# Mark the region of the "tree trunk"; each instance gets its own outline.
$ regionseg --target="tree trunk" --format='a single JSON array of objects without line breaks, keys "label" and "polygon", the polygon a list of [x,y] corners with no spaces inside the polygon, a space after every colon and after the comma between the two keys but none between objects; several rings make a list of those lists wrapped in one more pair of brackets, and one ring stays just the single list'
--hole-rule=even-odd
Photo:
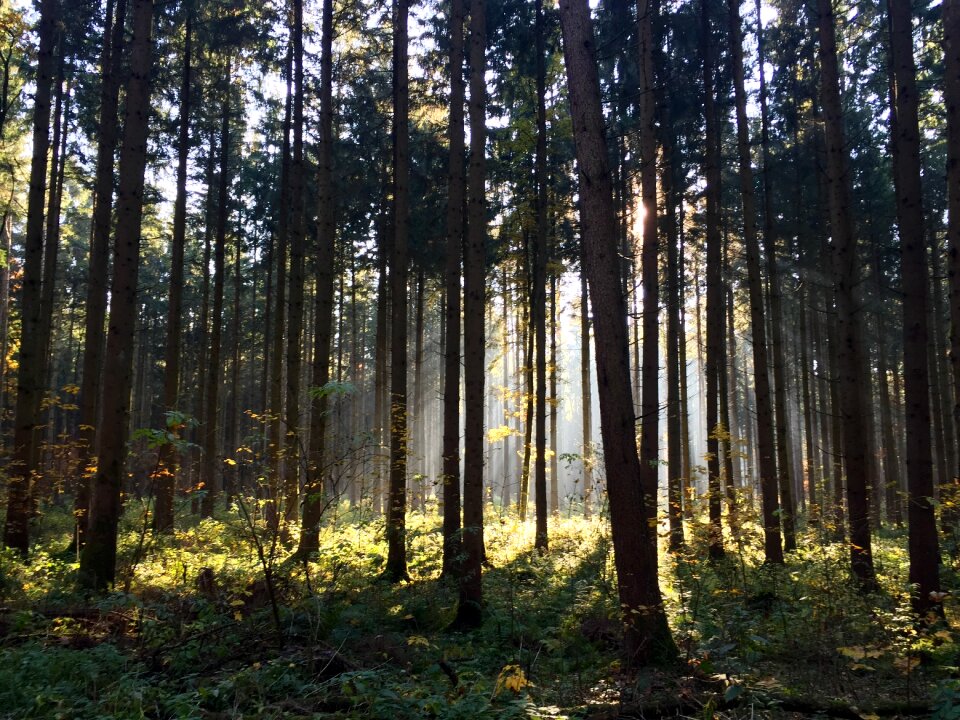
[{"label": "tree trunk", "polygon": [[486,301],[485,272],[487,227],[485,186],[486,172],[485,148],[487,135],[485,118],[486,108],[486,0],[471,0],[469,30],[470,95],[469,100],[470,151],[467,181],[467,230],[464,258],[464,344],[465,418],[463,512],[463,561],[459,582],[459,598],[455,626],[467,628],[480,626],[482,619],[482,587],[484,483],[484,461],[485,319]]},{"label": "tree trunk", "polygon": [[[166,411],[178,410],[182,314],[184,275],[184,260],[186,225],[187,179],[190,144],[190,109],[192,42],[192,13],[189,9],[186,17],[179,113],[178,158],[172,240],[165,352],[163,406]],[[161,447],[158,461],[159,473],[153,522],[153,530],[168,533],[174,527],[174,516],[173,507],[178,459],[175,446],[170,442]],[[175,432],[180,428],[169,428]]]},{"label": "tree trunk", "polygon": [[444,350],[442,481],[443,489],[443,549],[442,572],[444,576],[456,575],[455,563],[460,551],[461,512],[460,489],[460,436],[461,258],[463,241],[464,165],[464,90],[463,71],[464,49],[463,27],[464,19],[464,0],[451,0],[450,13],[450,47],[449,69],[451,80],[448,134],[449,146],[448,173],[448,200],[446,218],[446,261],[444,273],[445,291],[445,343]]},{"label": "tree trunk", "polygon": [[619,278],[616,217],[609,168],[593,34],[586,0],[561,0],[560,11],[565,60],[579,176],[581,233],[592,307],[604,309],[595,315],[596,359],[600,396],[601,422],[619,597],[625,625],[625,647],[629,663],[672,662],[677,652],[666,621],[657,576],[656,528],[636,519],[648,517],[647,499],[655,496],[655,488],[639,486],[641,474],[634,429],[634,412],[631,396],[626,304]]},{"label": "tree trunk", "polygon": [[646,512],[641,521],[651,526],[656,526],[659,461],[659,367],[659,289],[658,266],[659,244],[657,210],[657,149],[655,120],[657,99],[655,84],[654,54],[655,44],[654,20],[657,10],[657,0],[637,0],[639,43],[639,67],[640,173],[643,214],[641,261],[641,277],[643,289],[642,334],[640,421],[640,444],[639,453],[640,469],[639,484],[644,495],[643,506]]},{"label": "tree trunk", "polygon": [[678,171],[675,134],[670,121],[668,105],[664,102],[661,115],[664,136],[663,161],[661,168],[661,183],[665,200],[664,235],[667,245],[666,292],[667,327],[666,332],[666,380],[667,394],[666,401],[668,442],[667,447],[669,544],[671,550],[677,550],[684,545],[683,510],[681,419],[681,387],[680,374],[685,371],[679,354],[680,316],[680,306],[682,302],[682,279],[679,274],[679,261],[676,208],[680,200],[675,179]]},{"label": "tree trunk", "polygon": [[[761,113],[762,180],[764,197],[763,249],[765,254],[769,303],[771,335],[770,357],[773,373],[778,481],[781,497],[781,502],[784,549],[790,551],[796,550],[796,533],[795,529],[796,501],[793,490],[795,485],[790,466],[786,368],[783,334],[783,313],[781,305],[781,284],[776,254],[777,238],[776,217],[773,206],[773,192],[770,170],[772,163],[770,150],[766,76],[764,70],[760,75],[759,97]],[[756,0],[758,60],[759,67],[764,68],[766,62],[763,24],[760,18],[761,0]],[[740,25],[739,10],[737,6],[735,22]]]},{"label": "tree trunk", "polygon": [[910,561],[909,580],[918,589],[912,600],[913,610],[921,616],[934,609],[943,612],[939,603],[931,594],[940,590],[938,571],[939,550],[933,501],[934,494],[930,430],[930,401],[928,367],[928,273],[924,229],[919,146],[918,100],[913,52],[911,6],[909,0],[889,0],[891,49],[896,89],[896,102],[892,112],[896,115],[897,131],[895,142],[898,148],[895,169],[898,181],[897,212],[901,254],[905,402],[906,412],[906,454],[908,493],[908,548]]},{"label": "tree trunk", "polygon": [[121,507],[121,489],[123,484],[133,364],[134,333],[137,317],[137,286],[145,168],[150,109],[150,77],[152,61],[153,0],[133,0],[133,36],[130,49],[129,76],[126,89],[124,132],[120,155],[114,252],[114,268],[110,294],[110,315],[104,373],[111,382],[104,384],[101,403],[102,417],[99,454],[91,501],[87,542],[81,555],[79,575],[82,585],[102,590],[114,582],[116,569],[117,530]]},{"label": "tree trunk", "polygon": [[218,443],[220,388],[222,376],[221,353],[224,294],[225,248],[228,214],[229,171],[231,92],[231,62],[228,57],[224,74],[221,124],[217,211],[217,216],[213,257],[213,303],[210,321],[210,332],[205,389],[206,393],[203,435],[203,447],[202,480],[204,492],[201,507],[201,514],[206,517],[212,516],[217,498],[222,488],[222,479]]},{"label": "tree trunk", "polygon": [[545,32],[543,14],[543,0],[535,0],[536,87],[537,99],[536,119],[537,131],[535,165],[536,196],[535,201],[536,223],[533,252],[533,289],[531,313],[534,328],[536,351],[536,376],[535,461],[534,482],[536,494],[535,503],[536,526],[535,547],[544,553],[548,547],[547,519],[548,507],[546,472],[546,289],[547,241],[547,170],[545,84],[546,80],[545,51]]},{"label": "tree trunk", "polygon": [[390,484],[387,526],[388,556],[384,574],[392,583],[407,579],[405,519],[407,501],[406,484],[408,444],[407,418],[407,331],[409,200],[409,97],[408,74],[408,0],[394,0],[394,35],[393,39],[394,109],[393,241],[390,268],[391,324],[390,455]]},{"label": "tree trunk", "polygon": [[333,0],[322,0],[322,21],[320,84],[320,117],[317,180],[317,241],[315,261],[316,282],[314,348],[311,380],[312,392],[309,439],[309,458],[303,492],[303,509],[300,541],[298,553],[304,556],[319,549],[319,524],[326,506],[338,500],[336,492],[325,492],[327,415],[329,411],[328,395],[323,390],[330,378],[330,354],[332,337],[334,292],[334,264],[336,233],[332,172],[333,144],[332,71]]},{"label": "tree trunk", "polygon": [[[863,424],[863,414],[867,409],[863,401],[862,354],[862,335],[855,292],[857,280],[857,250],[852,224],[850,194],[851,190],[839,87],[839,77],[831,0],[819,0],[819,29],[824,136],[827,164],[826,178],[833,244],[833,265],[838,343],[831,343],[836,353],[838,374],[833,378],[838,385],[840,405],[835,421],[841,426],[850,531],[850,555],[853,572],[866,587],[872,588],[876,583],[872,559],[867,492],[866,437]],[[834,480],[839,484],[839,474]]]},{"label": "tree trunk", "polygon": [[41,0],[38,29],[39,41],[35,83],[32,152],[26,230],[23,242],[24,250],[21,297],[21,339],[18,363],[17,392],[14,425],[14,444],[7,485],[7,502],[3,541],[5,546],[26,555],[29,547],[29,532],[31,485],[34,470],[33,461],[43,384],[40,333],[44,208],[51,97],[55,64],[55,52],[59,4],[56,0]]},{"label": "tree trunk", "polygon": [[[943,5],[945,95],[947,120],[947,184],[948,218],[947,234],[948,248],[948,277],[950,325],[950,363],[953,381],[953,409],[954,431],[960,434],[960,0],[944,0]],[[960,483],[960,467],[955,466],[949,469],[954,482]],[[960,435],[954,441],[960,456]]]},{"label": "tree trunk", "polygon": [[724,323],[724,295],[722,282],[723,254],[720,226],[721,177],[720,156],[720,132],[714,88],[714,50],[708,0],[701,0],[701,43],[705,125],[704,176],[706,180],[706,301],[707,305],[706,334],[706,405],[708,494],[710,533],[709,553],[711,558],[718,559],[724,556],[723,537],[721,519],[723,498],[720,467],[720,440],[725,431],[719,418],[719,375],[722,370]]},{"label": "tree trunk", "polygon": [[[788,483],[778,482],[783,479],[777,472],[775,430],[768,366],[768,355],[760,248],[757,237],[755,200],[744,83],[742,33],[738,2],[729,0],[730,25],[737,124],[737,141],[741,203],[743,214],[743,233],[747,267],[757,412],[757,424],[759,467],[763,512],[765,561],[769,563],[783,563],[780,529],[780,515],[789,512],[792,489]],[[783,502],[778,503],[778,492]]]},{"label": "tree trunk", "polygon": [[293,143],[289,180],[290,186],[290,272],[287,319],[286,358],[287,366],[283,487],[284,501],[284,517],[287,523],[296,523],[299,514],[300,448],[302,437],[300,425],[300,403],[304,302],[304,271],[305,237],[304,198],[306,167],[304,156],[303,130],[304,126],[303,11],[303,0],[292,0],[293,12],[291,34],[293,48],[294,90],[292,123]]},{"label": "tree trunk", "polygon": [[591,506],[594,483],[593,467],[592,410],[592,387],[590,373],[591,358],[590,347],[590,318],[588,294],[588,283],[585,269],[581,268],[580,276],[581,284],[580,302],[581,314],[581,362],[582,434],[583,498],[584,515],[589,518],[591,511]]}]

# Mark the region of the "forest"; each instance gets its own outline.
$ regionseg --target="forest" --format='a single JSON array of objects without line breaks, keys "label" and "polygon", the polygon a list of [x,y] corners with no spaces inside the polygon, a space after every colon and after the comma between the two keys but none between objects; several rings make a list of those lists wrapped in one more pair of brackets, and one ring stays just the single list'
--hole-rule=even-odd
[{"label": "forest", "polygon": [[0,0],[0,719],[482,718],[911,718],[960,719],[960,343],[960,0]]}]

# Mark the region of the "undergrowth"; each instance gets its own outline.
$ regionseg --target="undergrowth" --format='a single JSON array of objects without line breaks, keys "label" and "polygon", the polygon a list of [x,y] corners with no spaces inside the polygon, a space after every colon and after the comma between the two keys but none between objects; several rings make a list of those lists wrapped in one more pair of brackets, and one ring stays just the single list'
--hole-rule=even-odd
[{"label": "undergrowth", "polygon": [[[674,554],[661,551],[661,588],[683,661],[678,668],[634,670],[622,666],[615,580],[608,526],[603,519],[552,517],[549,554],[533,551],[534,526],[490,509],[485,532],[488,566],[484,571],[485,623],[476,633],[462,634],[447,631],[456,611],[457,587],[441,578],[441,536],[436,510],[407,517],[410,582],[392,586],[377,580],[387,557],[382,520],[354,509],[334,508],[322,529],[319,552],[307,562],[293,558],[294,529],[272,544],[258,518],[246,523],[244,510],[257,509],[249,499],[211,519],[184,524],[170,536],[144,537],[141,508],[132,502],[123,523],[117,590],[106,596],[83,596],[75,588],[76,558],[62,552],[69,545],[70,519],[67,511],[49,507],[28,564],[9,552],[0,553],[0,718],[424,718],[463,719],[603,716],[618,704],[647,710],[646,717],[803,717],[790,708],[811,698],[870,717],[874,707],[926,707],[929,716],[960,719],[960,643],[947,622],[920,623],[910,614],[904,535],[886,530],[875,541],[874,552],[882,593],[865,595],[850,580],[846,547],[829,541],[829,530],[807,529],[784,567],[764,566],[758,553],[760,528],[743,517],[722,561],[707,561],[705,526],[689,522],[687,548]],[[944,588],[955,586],[956,574],[949,563],[943,566]],[[955,604],[947,597],[946,621],[955,620]]]}]

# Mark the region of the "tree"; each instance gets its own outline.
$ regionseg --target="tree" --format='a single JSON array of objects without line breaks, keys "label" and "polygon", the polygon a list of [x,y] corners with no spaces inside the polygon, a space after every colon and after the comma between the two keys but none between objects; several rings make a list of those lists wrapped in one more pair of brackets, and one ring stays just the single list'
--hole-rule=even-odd
[{"label": "tree", "polygon": [[930,428],[930,406],[928,349],[929,337],[928,320],[929,290],[921,180],[918,103],[913,45],[911,3],[907,0],[888,0],[892,61],[896,86],[894,114],[897,123],[895,170],[896,175],[898,231],[900,239],[903,302],[904,394],[906,417],[906,461],[907,465],[910,581],[917,589],[911,600],[914,611],[921,615],[940,607],[935,595],[940,589],[938,563],[939,551],[935,517]]},{"label": "tree", "polygon": [[449,140],[448,191],[446,222],[446,261],[444,274],[445,320],[442,463],[443,487],[443,576],[455,573],[454,565],[460,552],[461,514],[460,485],[460,446],[461,310],[461,259],[463,239],[463,207],[465,194],[464,159],[464,94],[463,70],[464,50],[463,44],[464,0],[450,0],[450,54],[449,59],[450,89],[448,131]]},{"label": "tree", "polygon": [[[950,322],[950,360],[953,378],[954,402],[954,427],[960,431],[960,3],[956,0],[943,0],[945,87],[947,130],[948,262]],[[951,472],[955,478],[960,478],[960,468],[954,467]]]},{"label": "tree", "polygon": [[[190,106],[192,45],[192,9],[188,8],[185,21],[182,77],[179,100],[179,126],[177,146],[178,157],[171,254],[164,373],[163,405],[168,412],[178,410],[181,356],[181,344],[187,199],[187,182],[190,142]],[[165,443],[161,448],[158,462],[159,470],[153,526],[155,531],[164,532],[172,530],[174,523],[173,503],[175,491],[177,463],[174,443]]]},{"label": "tree", "polygon": [[113,254],[114,260],[110,296],[110,315],[104,373],[112,381],[104,384],[101,402],[102,422],[97,467],[91,500],[88,539],[81,555],[80,582],[87,587],[102,589],[114,582],[116,567],[117,531],[121,507],[120,500],[127,449],[128,421],[133,370],[133,347],[137,305],[137,286],[143,201],[144,178],[150,110],[150,76],[152,61],[153,0],[133,0],[133,35],[130,46],[129,76],[127,82],[123,138],[118,169],[117,216]]},{"label": "tree", "polygon": [[29,523],[31,508],[31,486],[36,469],[34,447],[38,437],[38,423],[43,385],[42,340],[40,330],[40,311],[43,262],[44,206],[52,88],[55,66],[55,49],[59,3],[55,0],[41,1],[38,29],[39,41],[34,101],[32,153],[26,229],[24,240],[25,252],[20,306],[22,326],[14,426],[14,451],[8,483],[4,545],[26,555],[29,548]]},{"label": "tree", "polygon": [[486,0],[471,0],[469,34],[470,93],[469,100],[470,149],[467,183],[467,230],[464,257],[464,378],[465,422],[464,431],[463,548],[464,560],[460,570],[458,608],[454,625],[463,628],[477,628],[482,622],[482,563],[483,559],[484,401],[486,336],[485,332],[486,198],[485,186],[486,172]]},{"label": "tree", "polygon": [[203,437],[203,449],[202,478],[204,493],[201,505],[201,514],[207,517],[212,516],[216,500],[222,488],[222,478],[219,472],[218,435],[220,388],[222,375],[221,358],[225,269],[225,248],[227,227],[230,178],[230,127],[231,61],[228,57],[224,73],[220,137],[220,147],[216,224],[213,254],[213,301],[206,371]]},{"label": "tree", "polygon": [[405,516],[406,512],[407,432],[407,337],[409,198],[409,126],[408,33],[408,0],[394,0],[393,75],[394,81],[393,158],[393,233],[390,266],[391,331],[390,392],[390,464],[387,521],[388,556],[383,576],[394,583],[407,579]]},{"label": "tree", "polygon": [[765,562],[772,563],[783,563],[783,548],[781,544],[780,519],[777,514],[778,502],[781,515],[789,506],[787,499],[792,491],[788,483],[780,484],[778,497],[777,475],[774,419],[771,398],[768,364],[768,350],[760,250],[757,237],[755,199],[744,81],[742,40],[738,4],[733,0],[729,0],[733,72],[737,126],[737,147],[744,243],[746,255],[754,369],[754,383],[756,396],[759,466],[763,511]]},{"label": "tree", "polygon": [[547,523],[548,505],[546,474],[546,386],[547,382],[546,345],[546,321],[547,217],[547,137],[545,95],[546,70],[545,63],[545,33],[542,0],[536,0],[535,7],[536,95],[536,124],[537,130],[535,168],[536,197],[535,201],[536,225],[534,236],[532,319],[535,327],[536,359],[536,403],[535,434],[536,438],[535,477],[536,548],[543,552],[547,551],[548,543]]},{"label": "tree", "polygon": [[840,336],[837,352],[844,465],[846,472],[851,561],[854,573],[865,587],[875,587],[868,513],[866,460],[864,451],[866,440],[863,430],[862,378],[860,374],[862,364],[861,333],[854,294],[856,283],[856,245],[850,217],[850,185],[839,88],[839,77],[831,0],[818,0],[824,139],[827,163],[826,177],[833,244],[833,265],[836,305],[837,332]]},{"label": "tree", "polygon": [[701,48],[703,67],[703,101],[705,125],[704,144],[704,176],[706,180],[706,300],[707,304],[705,373],[706,379],[706,414],[710,533],[710,557],[718,559],[724,556],[721,518],[722,506],[720,439],[725,430],[720,422],[719,408],[720,398],[719,376],[722,371],[724,315],[724,301],[722,284],[723,254],[720,221],[721,178],[719,122],[716,106],[714,83],[715,65],[709,2],[701,0]]},{"label": "tree", "polygon": [[654,60],[655,54],[654,17],[657,11],[657,0],[638,0],[637,5],[639,28],[639,68],[640,160],[641,194],[643,209],[643,241],[641,263],[643,298],[642,396],[640,406],[641,437],[640,442],[640,488],[645,497],[643,506],[647,512],[643,519],[648,526],[656,523],[657,488],[659,465],[659,305],[660,299],[658,269],[659,244],[657,210],[657,184],[656,101]]},{"label": "tree", "polygon": [[586,0],[561,0],[560,12],[567,80],[578,167],[580,195],[580,224],[591,307],[604,309],[594,316],[602,436],[610,507],[610,517],[621,607],[625,628],[625,648],[629,661],[639,664],[673,660],[677,652],[666,620],[657,575],[655,528],[635,521],[637,517],[648,517],[647,498],[639,485],[640,469],[635,437],[627,338],[626,305],[619,277],[616,216],[608,159],[593,34]]},{"label": "tree", "polygon": [[324,491],[324,470],[328,406],[327,395],[324,390],[330,378],[330,362],[334,291],[334,262],[336,231],[335,225],[332,168],[333,146],[332,67],[333,17],[332,0],[323,0],[322,9],[320,120],[317,177],[317,242],[315,264],[317,283],[315,299],[315,332],[312,383],[313,396],[310,420],[310,458],[305,486],[299,553],[307,554],[319,548],[319,524],[326,504],[337,498],[326,498]]}]

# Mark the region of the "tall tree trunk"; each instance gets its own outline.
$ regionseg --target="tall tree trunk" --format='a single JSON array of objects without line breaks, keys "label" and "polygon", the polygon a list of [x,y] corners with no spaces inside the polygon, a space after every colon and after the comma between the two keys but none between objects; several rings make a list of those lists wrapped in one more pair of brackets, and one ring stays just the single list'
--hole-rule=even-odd
[{"label": "tall tree trunk", "polygon": [[891,49],[896,89],[895,115],[897,124],[895,173],[898,179],[897,205],[901,255],[903,306],[904,381],[906,416],[906,450],[909,530],[908,547],[910,561],[909,580],[918,589],[912,600],[914,611],[921,615],[941,607],[932,594],[940,589],[938,565],[939,550],[935,519],[930,427],[930,401],[928,367],[928,269],[926,256],[919,148],[918,98],[913,50],[911,3],[907,0],[889,0]]},{"label": "tall tree trunk", "polygon": [[845,144],[832,4],[832,0],[819,0],[819,30],[824,136],[827,164],[826,178],[833,249],[833,265],[838,343],[830,343],[836,349],[837,369],[835,380],[838,385],[840,405],[835,421],[841,425],[850,532],[850,554],[853,573],[866,587],[873,588],[876,582],[873,568],[867,493],[867,479],[866,437],[863,424],[863,415],[866,410],[863,394],[864,379],[860,376],[863,366],[862,331],[855,291],[857,280],[857,250],[851,215],[851,191],[847,152]]},{"label": "tall tree trunk", "polygon": [[479,626],[482,618],[482,563],[484,556],[483,529],[484,489],[484,458],[485,322],[486,300],[485,273],[487,224],[485,187],[486,171],[486,43],[487,39],[486,0],[471,0],[469,30],[470,94],[469,99],[470,152],[467,176],[467,228],[464,258],[464,396],[465,402],[463,516],[463,560],[459,581],[459,598],[455,625],[466,628]]},{"label": "tall tree trunk", "polygon": [[[783,313],[781,305],[781,284],[776,254],[777,238],[776,216],[774,212],[772,182],[770,170],[772,165],[770,149],[766,75],[764,69],[760,74],[759,98],[761,113],[762,180],[764,201],[763,212],[763,249],[765,254],[771,330],[770,360],[772,365],[775,406],[775,423],[778,481],[781,498],[781,519],[783,530],[784,550],[790,551],[796,550],[796,533],[795,528],[796,502],[793,491],[795,484],[790,465],[786,367],[783,334]],[[758,66],[765,69],[766,58],[761,9],[761,0],[756,0],[757,26]],[[737,18],[730,20],[740,26],[739,5],[736,9]],[[731,9],[737,1],[731,0]],[[742,67],[742,50],[740,62]]]},{"label": "tall tree trunk", "polygon": [[[192,12],[188,10],[186,20],[179,111],[178,158],[172,240],[165,352],[163,406],[166,411],[178,410],[184,271],[184,260],[186,225],[187,180],[190,143],[190,111],[192,40]],[[152,529],[162,532],[172,531],[174,523],[173,507],[178,459],[174,444],[168,443],[161,447],[158,461],[159,475]],[[176,433],[180,428],[170,427]]]},{"label": "tall tree trunk", "polygon": [[903,520],[901,497],[902,484],[899,447],[896,437],[895,419],[891,407],[891,391],[888,376],[890,369],[888,355],[887,331],[883,310],[877,313],[878,334],[881,339],[878,349],[878,368],[880,396],[880,409],[884,451],[883,464],[885,483],[885,515],[887,522],[898,527],[902,526]]},{"label": "tall tree trunk", "polygon": [[546,471],[546,384],[546,309],[547,221],[547,166],[545,85],[546,81],[545,36],[543,13],[543,0],[535,0],[536,89],[537,97],[536,119],[537,131],[535,165],[536,196],[535,200],[536,222],[534,237],[532,317],[535,332],[536,356],[536,400],[535,441],[536,445],[534,482],[536,494],[535,504],[536,524],[535,547],[544,553],[548,548],[547,520],[548,506]]},{"label": "tall tree trunk", "polygon": [[581,268],[580,277],[581,283],[580,302],[581,336],[581,363],[582,433],[583,499],[584,513],[586,517],[590,517],[594,480],[593,470],[594,463],[592,451],[593,447],[592,430],[592,390],[590,372],[591,361],[590,356],[590,318],[588,294],[588,283],[585,269]]},{"label": "tall tree trunk", "polygon": [[210,332],[205,389],[206,393],[203,435],[203,449],[202,478],[204,492],[201,507],[201,514],[206,517],[212,516],[217,498],[222,488],[222,479],[218,443],[220,388],[222,378],[221,353],[224,294],[225,254],[230,177],[229,172],[230,145],[231,79],[231,61],[228,57],[224,74],[220,140],[217,215],[213,256],[213,302],[210,323]]},{"label": "tall tree trunk", "polygon": [[268,426],[267,430],[268,488],[269,502],[266,509],[268,521],[272,524],[279,522],[280,482],[280,470],[283,463],[283,449],[285,433],[281,422],[284,396],[283,378],[284,366],[284,341],[287,319],[286,294],[287,276],[288,234],[290,223],[290,188],[291,144],[290,137],[293,109],[293,43],[289,42],[285,60],[286,91],[284,117],[282,127],[280,187],[277,227],[274,245],[276,269],[275,288],[275,318],[273,329],[269,383]]},{"label": "tall tree trunk", "polygon": [[769,563],[783,563],[783,549],[781,545],[779,506],[780,514],[789,512],[789,498],[793,492],[788,483],[778,483],[782,478],[777,472],[775,430],[768,366],[768,355],[760,248],[757,237],[755,198],[745,91],[742,34],[738,1],[728,0],[730,24],[737,126],[737,141],[741,203],[743,214],[743,235],[746,254],[754,368],[754,382],[756,394],[759,467],[763,512],[765,561]]},{"label": "tall tree trunk", "polygon": [[560,511],[559,479],[558,415],[558,394],[557,315],[557,279],[556,274],[552,274],[550,280],[550,356],[548,368],[550,385],[549,391],[550,419],[550,513],[556,515]]},{"label": "tall tree trunk", "polygon": [[[948,277],[950,325],[950,360],[953,382],[954,404],[953,409],[954,431],[960,433],[960,0],[944,0],[943,5],[945,92],[947,119],[947,184],[948,218],[947,234],[948,248]],[[960,467],[950,467],[950,473],[955,482],[960,483]],[[953,440],[960,456],[960,434]]]},{"label": "tall tree trunk", "polygon": [[287,348],[286,411],[283,478],[284,516],[287,523],[296,523],[299,513],[300,445],[303,440],[300,425],[300,403],[304,304],[304,271],[305,239],[304,194],[306,169],[303,138],[304,118],[303,17],[303,0],[292,0],[293,13],[291,33],[293,48],[294,89],[293,110],[293,145],[289,179],[290,185],[290,272],[287,319]]},{"label": "tall tree trunk", "polygon": [[309,441],[309,459],[303,493],[303,509],[299,553],[305,556],[319,549],[319,524],[327,504],[337,502],[336,493],[325,493],[327,415],[329,411],[328,395],[322,389],[329,383],[334,295],[334,265],[336,230],[335,221],[332,168],[333,146],[332,69],[333,0],[322,0],[322,21],[320,84],[320,117],[317,180],[317,240],[315,262],[316,277],[314,351],[311,377],[312,393]]},{"label": "tall tree trunk", "polygon": [[719,415],[719,377],[723,355],[724,331],[724,296],[722,283],[723,253],[720,226],[721,177],[720,156],[720,132],[714,88],[714,46],[712,35],[709,0],[701,0],[701,43],[705,123],[704,176],[706,180],[706,301],[707,305],[706,334],[706,406],[708,493],[710,536],[709,554],[712,559],[723,558],[724,552],[721,518],[723,498],[720,467],[720,437],[724,434]]},{"label": "tall tree trunk", "polygon": [[670,120],[668,105],[664,102],[661,115],[664,136],[663,161],[661,169],[661,183],[665,200],[664,235],[667,245],[666,296],[667,327],[666,331],[667,445],[669,544],[671,550],[677,550],[684,545],[682,480],[681,407],[681,387],[680,374],[685,371],[679,354],[680,314],[682,280],[679,275],[679,261],[676,208],[680,200],[675,179],[678,171],[675,135]]},{"label": "tall tree trunk", "polygon": [[101,589],[113,583],[116,570],[117,535],[128,433],[133,357],[134,334],[137,317],[137,285],[147,143],[150,109],[150,77],[152,61],[153,0],[133,0],[133,36],[130,48],[129,78],[127,82],[124,131],[119,162],[119,174],[114,252],[114,268],[110,294],[110,315],[104,373],[111,382],[104,384],[101,404],[103,417],[98,460],[91,501],[87,541],[81,555],[79,577],[84,586]]},{"label": "tall tree trunk", "polygon": [[39,41],[35,83],[32,152],[26,230],[23,242],[24,250],[21,297],[21,334],[14,427],[14,446],[7,484],[7,502],[3,541],[5,546],[16,550],[24,555],[28,552],[31,484],[34,471],[33,461],[43,384],[40,335],[40,311],[42,274],[44,207],[52,87],[55,68],[55,52],[59,4],[56,0],[41,0],[38,29]]},{"label": "tall tree trunk", "polygon": [[409,200],[409,126],[408,43],[408,0],[394,0],[393,72],[394,76],[393,173],[393,241],[390,266],[391,330],[390,451],[390,486],[387,525],[388,556],[384,574],[393,583],[407,578],[405,518],[407,501],[406,484],[408,446],[407,415],[407,331]]},{"label": "tall tree trunk", "polygon": [[663,608],[657,574],[656,528],[636,519],[650,516],[647,500],[655,496],[655,488],[640,487],[641,471],[634,430],[634,410],[631,398],[626,304],[619,278],[616,218],[609,168],[593,33],[586,0],[562,0],[559,6],[579,176],[581,229],[591,305],[604,311],[595,315],[596,359],[600,396],[601,423],[619,596],[625,627],[625,648],[629,662],[639,664],[674,660],[676,651]]},{"label": "tall tree trunk", "polygon": [[656,525],[659,460],[659,367],[659,303],[660,297],[658,271],[659,244],[657,210],[657,149],[655,120],[657,99],[654,64],[655,43],[654,20],[657,10],[657,0],[637,0],[639,31],[639,67],[640,173],[643,214],[641,261],[641,278],[643,288],[641,381],[639,462],[640,466],[639,484],[644,495],[643,506],[646,512],[642,521],[652,526]]},{"label": "tall tree trunk", "polygon": [[460,435],[461,259],[463,240],[463,206],[465,194],[464,159],[464,90],[463,71],[464,49],[463,27],[464,19],[464,0],[450,0],[450,46],[449,69],[451,81],[448,132],[449,148],[448,171],[448,200],[446,218],[446,262],[444,272],[445,294],[445,323],[442,462],[443,508],[443,576],[456,575],[454,564],[460,552],[461,510],[460,491]]}]

